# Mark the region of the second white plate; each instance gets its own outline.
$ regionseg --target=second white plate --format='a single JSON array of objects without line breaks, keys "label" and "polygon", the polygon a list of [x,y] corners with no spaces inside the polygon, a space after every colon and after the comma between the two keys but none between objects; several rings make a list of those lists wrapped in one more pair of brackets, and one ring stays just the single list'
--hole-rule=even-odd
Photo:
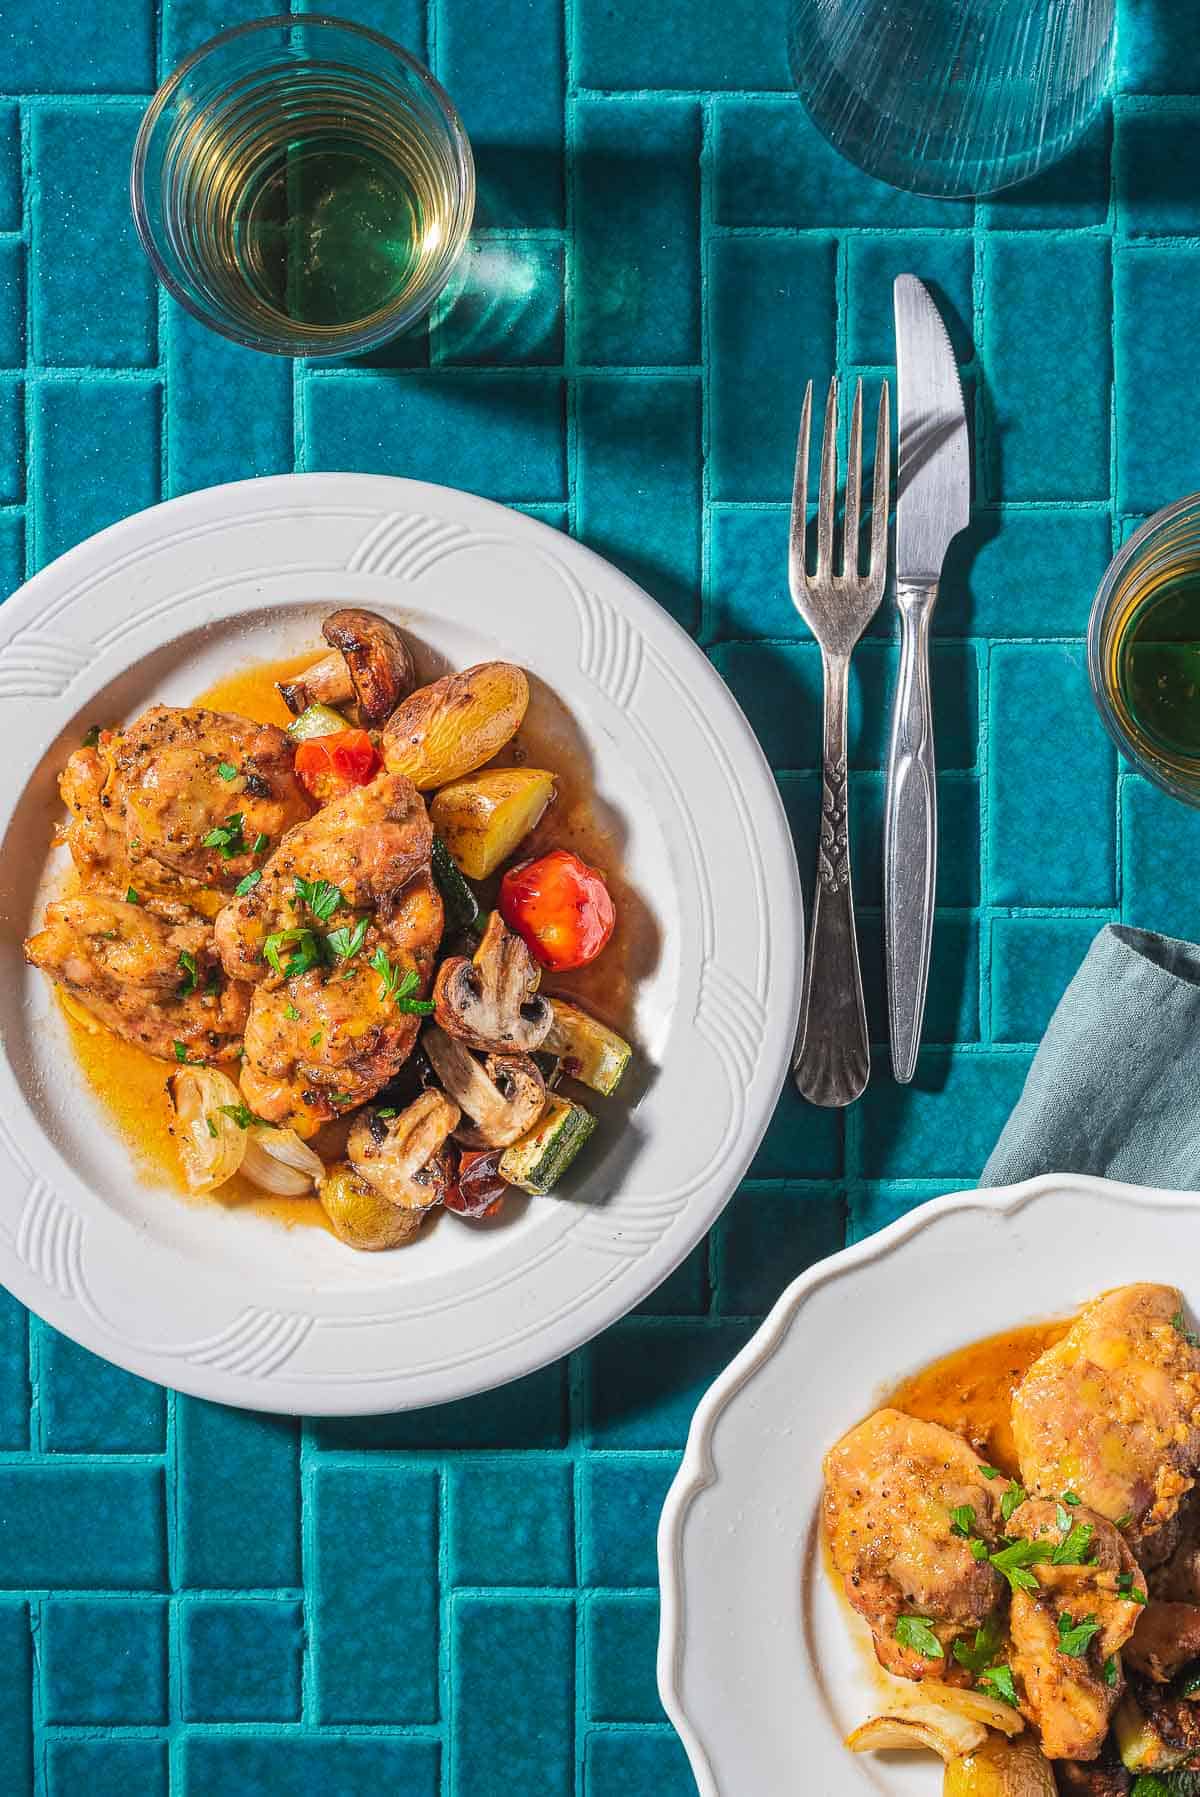
[{"label": "second white plate", "polygon": [[812,1268],[790,1286],[754,1338],[708,1391],[695,1414],[682,1467],[668,1496],[658,1533],[662,1610],[658,1681],[662,1700],[686,1747],[702,1797],[939,1797],[943,1768],[931,1755],[851,1755],[844,1736],[879,1708],[880,1687],[865,1627],[834,1590],[823,1563],[819,1529],[823,1454],[907,1375],[960,1346],[1023,1323],[1063,1316],[1107,1288],[1139,1279],[1180,1284],[1194,1309],[1200,1294],[1187,1271],[1200,1263],[1200,1197],[1066,1175],[933,1200],[878,1234]]}]

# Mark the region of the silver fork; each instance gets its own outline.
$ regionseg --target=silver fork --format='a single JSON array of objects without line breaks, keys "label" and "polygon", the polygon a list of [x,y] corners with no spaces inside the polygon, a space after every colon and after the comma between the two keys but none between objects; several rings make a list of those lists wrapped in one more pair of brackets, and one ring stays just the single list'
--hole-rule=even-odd
[{"label": "silver fork", "polygon": [[797,452],[790,528],[789,583],[794,604],[811,629],[821,650],[824,691],[821,822],[804,994],[793,1074],[801,1094],[819,1105],[841,1107],[853,1102],[866,1086],[870,1068],[869,1045],[855,925],[850,863],[847,763],[848,678],[851,653],[881,602],[886,577],[890,438],[888,384],[882,386],[877,423],[869,566],[865,577],[857,570],[861,477],[862,381],[857,383],[851,419],[845,494],[842,573],[834,573],[833,546],[837,475],[837,377],[832,378],[828,392],[821,457],[815,573],[807,574],[805,546],[812,383],[805,390]]}]

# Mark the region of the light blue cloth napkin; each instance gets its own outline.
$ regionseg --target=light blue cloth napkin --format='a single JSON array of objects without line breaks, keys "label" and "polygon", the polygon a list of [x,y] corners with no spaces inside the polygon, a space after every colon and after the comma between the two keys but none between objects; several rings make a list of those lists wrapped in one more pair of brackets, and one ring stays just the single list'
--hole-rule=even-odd
[{"label": "light blue cloth napkin", "polygon": [[1000,1186],[1048,1172],[1078,1172],[1173,1189],[1200,1189],[1200,945],[1124,926],[1102,928],[1055,1011],[1028,1074],[1024,1089],[981,1176],[981,1186]]}]

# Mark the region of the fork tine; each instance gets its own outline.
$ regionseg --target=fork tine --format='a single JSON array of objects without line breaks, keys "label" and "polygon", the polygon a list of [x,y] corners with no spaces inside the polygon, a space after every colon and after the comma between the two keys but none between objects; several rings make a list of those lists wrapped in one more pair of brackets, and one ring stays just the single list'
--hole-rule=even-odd
[{"label": "fork tine", "polygon": [[863,385],[860,377],[856,384],[850,427],[846,480],[843,545],[843,578],[852,581],[857,579],[859,562],[858,539],[860,518],[862,409]]},{"label": "fork tine", "polygon": [[808,381],[804,394],[795,463],[789,545],[789,580],[793,592],[798,592],[806,577],[806,550],[807,496],[812,390],[812,380]]},{"label": "fork tine", "polygon": [[816,575],[818,579],[831,576],[834,514],[836,500],[837,452],[836,438],[838,381],[835,375],[830,381],[826,405],[821,458],[818,507]]},{"label": "fork tine", "polygon": [[886,378],[882,383],[877,424],[872,509],[869,577],[875,577],[881,569],[886,572],[890,468],[890,411],[889,386]]}]

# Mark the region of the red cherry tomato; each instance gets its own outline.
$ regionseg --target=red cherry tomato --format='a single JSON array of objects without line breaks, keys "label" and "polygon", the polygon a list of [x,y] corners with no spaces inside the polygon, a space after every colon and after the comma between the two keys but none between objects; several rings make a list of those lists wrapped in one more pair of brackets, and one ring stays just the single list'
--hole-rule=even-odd
[{"label": "red cherry tomato", "polygon": [[509,1187],[497,1172],[503,1149],[462,1151],[456,1181],[447,1189],[444,1200],[446,1208],[471,1218],[490,1217],[499,1211]]},{"label": "red cherry tomato", "polygon": [[569,851],[559,849],[510,870],[502,879],[498,905],[504,921],[523,938],[541,965],[555,972],[575,969],[592,961],[607,944],[615,925],[615,907],[602,874]]},{"label": "red cherry tomato", "polygon": [[322,803],[342,795],[352,787],[369,783],[383,763],[367,732],[360,729],[348,729],[324,736],[309,738],[298,745],[295,756],[295,767],[298,778],[312,796]]}]

